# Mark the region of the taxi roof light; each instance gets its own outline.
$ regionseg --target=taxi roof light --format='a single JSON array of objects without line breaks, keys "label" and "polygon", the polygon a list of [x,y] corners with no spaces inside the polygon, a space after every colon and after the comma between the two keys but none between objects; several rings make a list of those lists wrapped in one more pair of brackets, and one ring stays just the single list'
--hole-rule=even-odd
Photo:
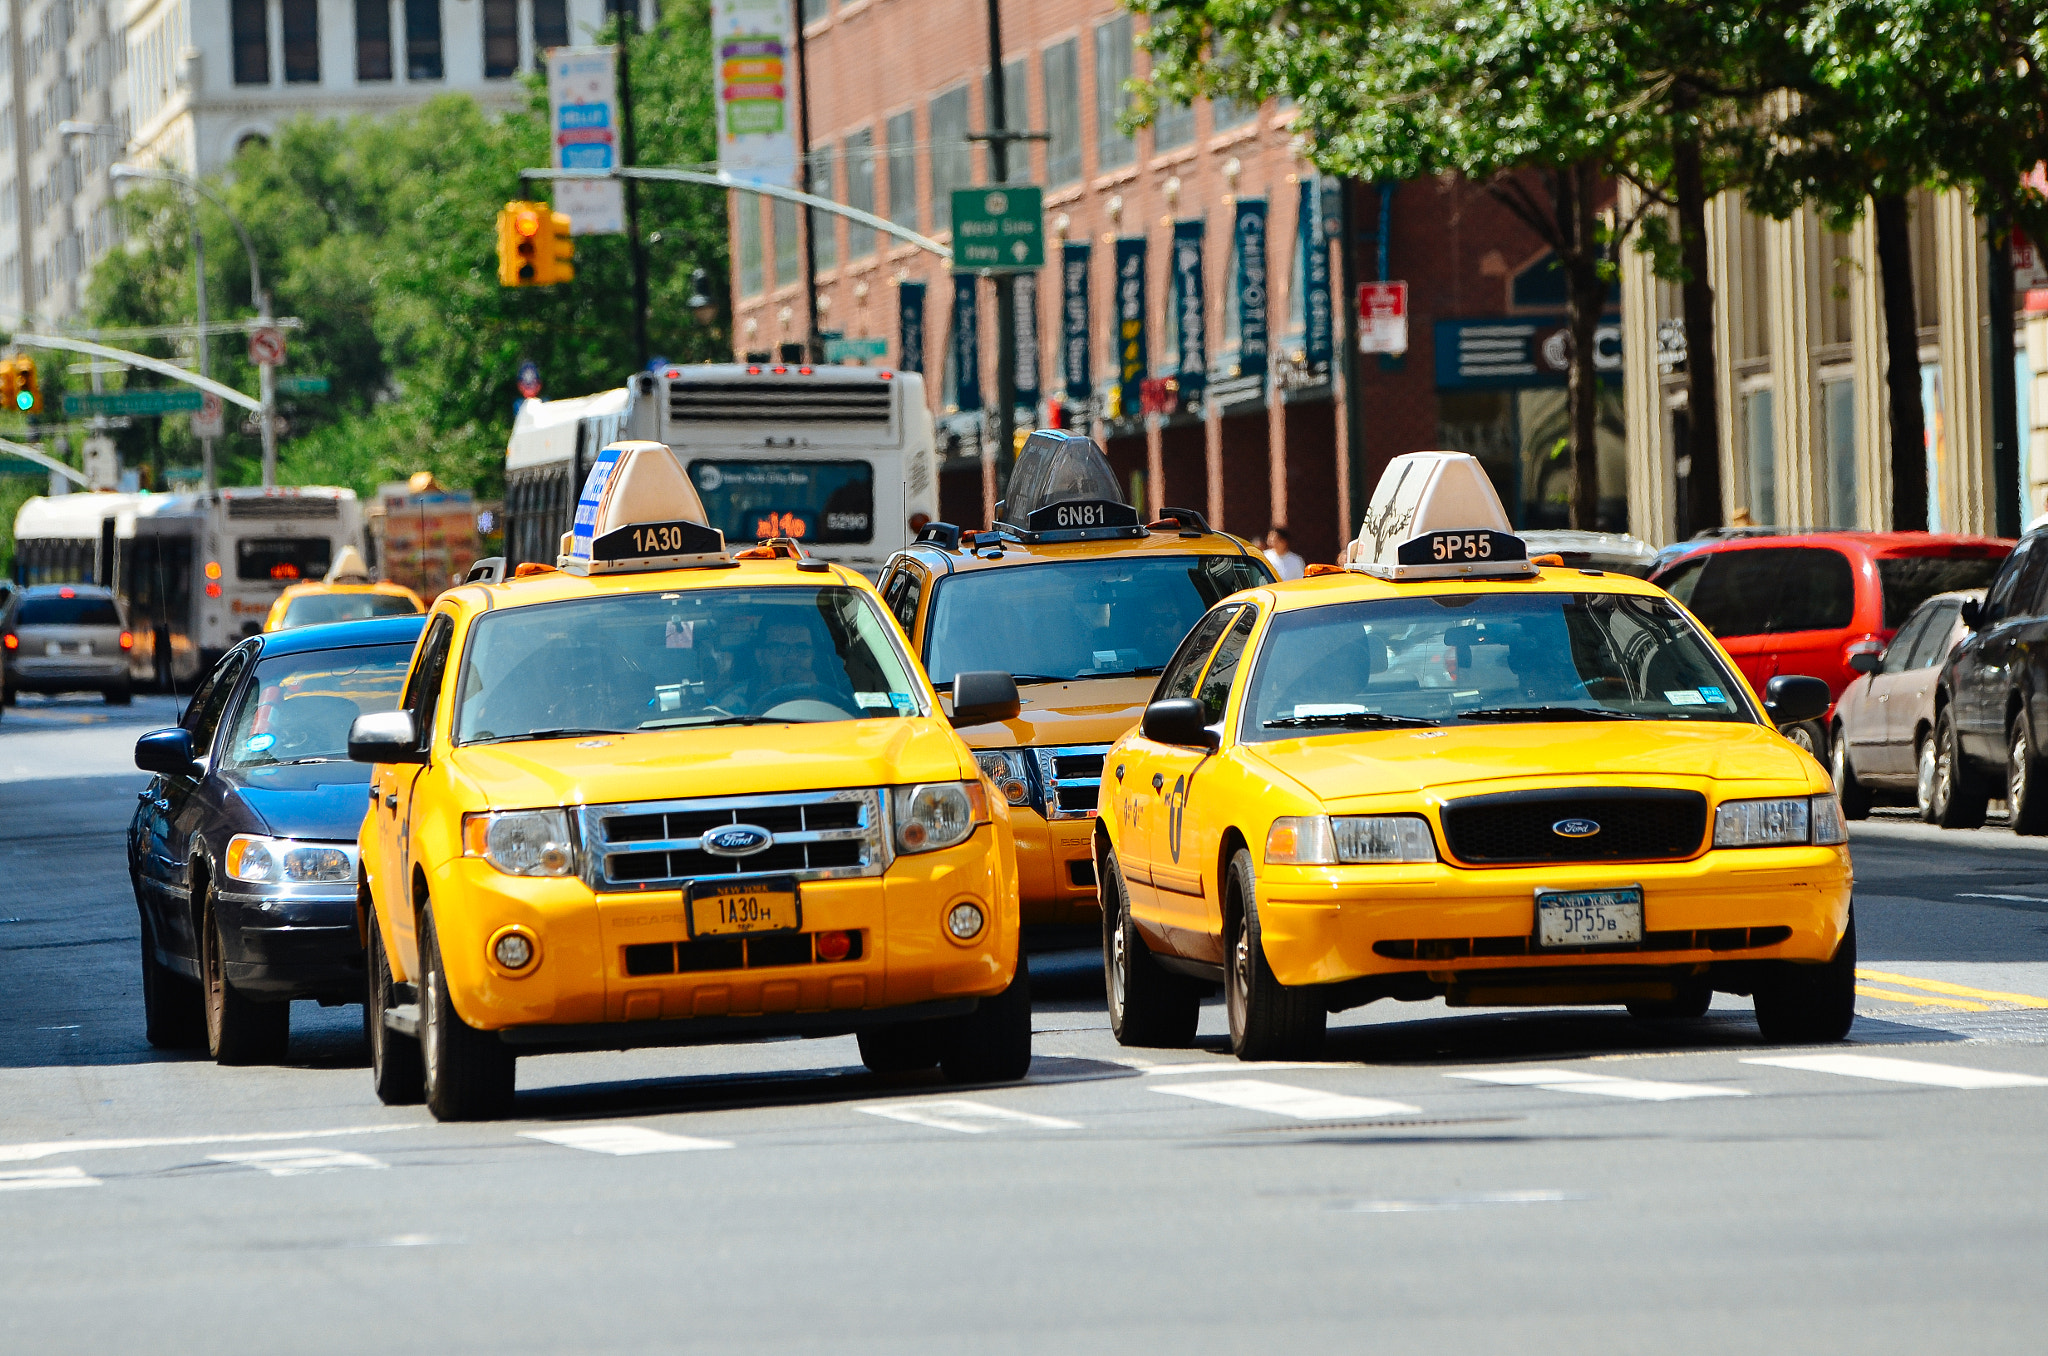
[{"label": "taxi roof light", "polygon": [[1356,539],[1346,549],[1346,565],[1367,574],[1388,580],[1531,577],[1538,573],[1522,539],[1517,536],[1479,460],[1469,454],[1447,450],[1405,454],[1390,461],[1373,493]]},{"label": "taxi roof light", "polygon": [[589,473],[578,502],[573,531],[563,536],[558,566],[564,572],[583,575],[641,572],[701,566],[732,567],[723,533],[709,526],[700,497],[672,449],[659,442],[627,441],[603,447]]},{"label": "taxi roof light", "polygon": [[1102,450],[1086,436],[1060,430],[1041,429],[1031,433],[1024,443],[1010,481],[1008,497],[1000,503],[991,534],[1026,543],[1041,543],[1117,539],[1141,539],[1148,535],[1136,508],[1124,501],[1114,470]]}]

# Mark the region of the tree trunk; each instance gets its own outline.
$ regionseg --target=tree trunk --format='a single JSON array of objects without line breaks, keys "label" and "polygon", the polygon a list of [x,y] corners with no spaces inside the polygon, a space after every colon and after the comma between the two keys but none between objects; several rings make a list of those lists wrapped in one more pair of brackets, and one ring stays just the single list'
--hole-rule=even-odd
[{"label": "tree trunk", "polygon": [[1681,263],[1685,274],[1681,294],[1686,350],[1688,443],[1681,453],[1689,463],[1687,503],[1689,521],[1677,525],[1681,539],[1723,523],[1718,392],[1718,371],[1714,327],[1714,295],[1709,279],[1706,239],[1706,198],[1700,146],[1696,138],[1680,138],[1674,146],[1674,189],[1680,237]]},{"label": "tree trunk", "polygon": [[1557,176],[1555,197],[1559,234],[1567,246],[1557,252],[1567,278],[1567,324],[1569,335],[1568,406],[1572,484],[1569,525],[1580,530],[1597,531],[1600,494],[1597,437],[1599,393],[1595,346],[1596,332],[1608,289],[1598,270],[1602,259],[1595,200],[1599,184],[1598,166],[1589,161],[1569,166]]},{"label": "tree trunk", "polygon": [[1918,348],[1915,285],[1911,253],[1909,204],[1902,193],[1874,198],[1872,209],[1880,276],[1886,341],[1886,383],[1888,393],[1893,530],[1924,530],[1928,527],[1925,429]]}]

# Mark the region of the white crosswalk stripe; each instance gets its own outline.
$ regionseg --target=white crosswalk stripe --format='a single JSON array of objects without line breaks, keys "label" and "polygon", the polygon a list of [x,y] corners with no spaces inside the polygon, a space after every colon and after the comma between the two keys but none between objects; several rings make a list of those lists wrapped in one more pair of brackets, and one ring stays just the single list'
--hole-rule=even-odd
[{"label": "white crosswalk stripe", "polygon": [[945,1099],[906,1104],[865,1105],[857,1108],[863,1113],[913,1124],[967,1134],[979,1134],[997,1129],[1003,1124],[1028,1126],[1044,1129],[1079,1129],[1081,1124],[1069,1120],[1023,1112],[966,1099]]},{"label": "white crosswalk stripe", "polygon": [[102,1180],[91,1176],[75,1165],[46,1168],[0,1171],[0,1191],[12,1191],[95,1186],[102,1185]]},{"label": "white crosswalk stripe", "polygon": [[285,1148],[270,1150],[208,1155],[209,1160],[225,1164],[245,1166],[265,1172],[274,1177],[310,1175],[353,1169],[383,1170],[389,1165],[371,1156],[349,1151],[315,1148]]},{"label": "white crosswalk stripe", "polygon": [[733,1148],[734,1144],[728,1141],[682,1136],[633,1125],[593,1125],[561,1128],[553,1130],[520,1132],[522,1137],[589,1152],[623,1156]]},{"label": "white crosswalk stripe", "polygon": [[1856,1054],[1819,1054],[1746,1058],[1744,1063],[1894,1082],[1970,1090],[2048,1085],[2048,1079],[2013,1073],[1982,1070],[1931,1062]]},{"label": "white crosswalk stripe", "polygon": [[1503,1085],[1539,1087],[1545,1090],[1639,1100],[1660,1101],[1712,1097],[1748,1096],[1745,1090],[1720,1086],[1634,1079],[1555,1068],[1518,1068],[1494,1071],[1450,1074],[1452,1078]]},{"label": "white crosswalk stripe", "polygon": [[1419,1112],[1419,1108],[1400,1102],[1328,1093],[1255,1079],[1237,1079],[1212,1082],[1151,1087],[1155,1093],[1184,1097],[1304,1120],[1344,1120]]}]

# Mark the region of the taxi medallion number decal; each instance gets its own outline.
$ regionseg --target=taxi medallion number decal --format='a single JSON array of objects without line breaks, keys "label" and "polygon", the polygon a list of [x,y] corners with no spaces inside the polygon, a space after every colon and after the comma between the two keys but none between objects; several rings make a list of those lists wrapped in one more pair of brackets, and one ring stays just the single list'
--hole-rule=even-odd
[{"label": "taxi medallion number decal", "polygon": [[1403,565],[1454,564],[1527,560],[1527,547],[1520,538],[1496,531],[1478,529],[1463,531],[1434,531],[1426,532],[1400,544],[1397,550],[1398,563]]},{"label": "taxi medallion number decal", "polygon": [[747,934],[798,930],[801,925],[801,909],[797,883],[793,877],[772,877],[748,881],[694,882],[689,893],[690,934],[694,938],[727,934]]},{"label": "taxi medallion number decal", "polygon": [[1640,944],[1643,937],[1643,897],[1640,885],[1612,889],[1579,891],[1537,890],[1535,898],[1537,918],[1536,940],[1539,947],[1560,948],[1615,946]]}]

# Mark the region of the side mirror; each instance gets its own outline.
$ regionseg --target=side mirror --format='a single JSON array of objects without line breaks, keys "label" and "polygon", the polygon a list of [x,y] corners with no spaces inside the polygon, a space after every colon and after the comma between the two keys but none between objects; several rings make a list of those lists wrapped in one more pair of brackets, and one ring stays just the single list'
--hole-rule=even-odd
[{"label": "side mirror", "polygon": [[1765,705],[1766,711],[1773,723],[1781,727],[1816,719],[1825,714],[1832,702],[1832,694],[1827,684],[1821,679],[1803,675],[1781,675],[1771,679],[1767,685]]},{"label": "side mirror", "polygon": [[1017,718],[1021,710],[1021,701],[1015,680],[1010,674],[998,671],[974,671],[955,674],[953,685],[953,703],[950,724],[955,728],[998,722]]},{"label": "side mirror", "polygon": [[139,738],[135,747],[134,760],[138,769],[163,775],[196,779],[202,774],[194,759],[190,732],[179,726],[147,733]]},{"label": "side mirror", "polygon": [[1849,655],[1848,666],[1851,670],[1860,674],[1870,674],[1878,672],[1881,667],[1884,651],[1873,652],[1861,651]]},{"label": "side mirror", "polygon": [[1144,737],[1157,743],[1215,751],[1220,742],[1218,735],[1207,727],[1207,712],[1202,702],[1194,698],[1168,698],[1151,702],[1145,709],[1141,723],[1141,732]]},{"label": "side mirror", "polygon": [[426,764],[427,754],[416,747],[417,738],[410,712],[395,710],[358,716],[351,726],[348,738],[348,757],[354,761],[377,764]]},{"label": "side mirror", "polygon": [[1968,599],[1962,603],[1959,612],[1960,619],[1969,630],[1974,631],[1979,629],[1983,619],[1981,605],[1977,599]]}]

